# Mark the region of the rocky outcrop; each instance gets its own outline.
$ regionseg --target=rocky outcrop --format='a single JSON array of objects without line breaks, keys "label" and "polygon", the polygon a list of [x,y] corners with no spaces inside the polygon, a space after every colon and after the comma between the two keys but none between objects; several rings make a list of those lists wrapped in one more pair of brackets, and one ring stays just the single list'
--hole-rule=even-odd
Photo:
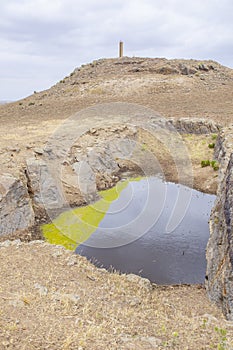
[{"label": "rocky outcrop", "polygon": [[210,299],[222,308],[224,314],[229,320],[233,321],[233,146],[233,127],[222,131],[218,138],[216,145],[216,157],[221,165],[219,176],[219,184],[216,203],[212,211],[210,222],[210,238],[207,246],[207,250],[206,254],[207,258],[206,287]]},{"label": "rocky outcrop", "polygon": [[[63,133],[58,134],[54,148],[56,154],[51,154],[49,146],[45,151],[36,149],[36,153],[35,157],[26,160],[26,167],[27,185],[24,190],[27,194],[27,189],[33,203],[33,207],[37,220],[41,218],[46,219],[46,212],[53,210],[62,210],[70,205],[75,206],[82,204],[95,199],[97,194],[97,190],[111,187],[119,180],[121,176],[128,172],[146,175],[148,169],[144,169],[145,164],[154,164],[154,157],[144,150],[143,145],[137,142],[140,129],[147,126],[147,122],[157,132],[161,134],[160,130],[166,130],[174,133],[174,127],[179,131],[185,133],[211,133],[219,131],[219,126],[210,121],[199,119],[182,119],[178,120],[172,119],[168,120],[150,117],[150,118],[136,123],[134,118],[126,120],[128,122],[122,122],[122,117],[119,122],[106,125],[106,119],[103,119],[97,126],[90,128],[90,123],[89,118],[86,122],[87,126],[86,130],[70,148],[70,152],[66,153],[66,140]],[[150,173],[154,174],[160,170],[155,166]],[[66,136],[70,141],[70,124]],[[140,114],[137,107],[136,112]]]},{"label": "rocky outcrop", "polygon": [[73,167],[72,167],[75,172],[77,176],[77,184],[80,189],[80,190],[84,197],[86,202],[93,201],[96,197],[97,189],[96,184],[96,180],[95,175],[92,170],[89,163],[86,161],[81,161],[73,164]]},{"label": "rocky outcrop", "polygon": [[48,169],[48,165],[44,160],[34,158],[26,159],[26,174],[28,181],[28,188],[31,196],[33,200],[34,207],[37,215],[39,211],[44,211],[44,209],[55,209],[62,208],[64,204],[63,198],[58,185],[55,181],[55,177],[53,177],[51,173],[51,169]]},{"label": "rocky outcrop", "polygon": [[29,195],[26,188],[22,182],[18,179],[10,175],[5,174],[0,176],[0,236],[7,235],[11,234],[17,231],[21,231],[29,228],[34,225],[34,214],[31,203]]},{"label": "rocky outcrop", "polygon": [[213,120],[208,120],[200,118],[191,118],[193,119],[188,118],[172,119],[172,117],[169,121],[175,128],[179,133],[184,134],[202,134],[219,133],[220,129],[221,129],[221,125],[218,124],[212,121]]},{"label": "rocky outcrop", "polygon": [[[231,127],[225,128],[220,132],[216,141],[214,154],[215,158],[219,163],[221,166],[219,174],[219,183],[221,186],[221,182],[222,182],[225,175],[226,169],[228,165],[231,153],[233,152],[233,126]],[[219,185],[219,191],[221,190]]]}]

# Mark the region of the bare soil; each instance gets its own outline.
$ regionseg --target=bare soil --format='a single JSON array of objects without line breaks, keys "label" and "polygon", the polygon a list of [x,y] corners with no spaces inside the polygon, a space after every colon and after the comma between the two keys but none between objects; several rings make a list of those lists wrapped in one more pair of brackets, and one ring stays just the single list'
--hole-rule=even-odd
[{"label": "bare soil", "polygon": [[[83,258],[72,254],[62,248],[34,242],[22,244],[18,242],[10,244],[4,242],[0,249],[1,264],[0,277],[0,349],[94,349],[165,349],[233,349],[233,325],[225,320],[218,309],[209,302],[203,286],[155,286],[151,289],[148,283],[135,277],[111,273],[96,268]],[[26,158],[39,155],[35,153],[36,148],[43,148],[49,137],[64,120],[83,108],[105,102],[132,102],[151,108],[166,118],[194,117],[210,119],[222,125],[227,125],[233,122],[232,114],[233,106],[233,71],[212,61],[194,61],[136,58],[100,60],[79,68],[48,90],[36,93],[23,100],[0,106],[0,151],[1,173],[5,172],[20,175]],[[217,182],[217,173],[211,168],[201,168],[200,160],[213,158],[213,150],[208,148],[208,144],[212,142],[212,136],[185,135],[184,140],[189,150],[194,172],[194,187],[206,192],[215,193]],[[140,141],[156,154],[166,172],[166,179],[176,181],[173,165],[149,136],[142,132]]]}]

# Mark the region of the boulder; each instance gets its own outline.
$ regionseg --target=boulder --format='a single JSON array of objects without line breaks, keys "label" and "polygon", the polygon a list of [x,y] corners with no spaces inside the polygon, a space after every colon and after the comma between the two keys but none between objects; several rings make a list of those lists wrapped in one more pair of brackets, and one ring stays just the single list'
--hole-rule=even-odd
[{"label": "boulder", "polygon": [[73,167],[72,167],[76,174],[77,178],[77,184],[82,194],[87,202],[91,201],[95,199],[97,195],[96,180],[95,175],[90,166],[86,161],[81,161],[73,164]]},{"label": "boulder", "polygon": [[28,184],[29,190],[33,199],[34,206],[36,210],[45,209],[61,209],[64,205],[64,199],[62,193],[60,189],[59,182],[57,179],[57,169],[51,169],[45,161],[41,159],[30,158],[26,160],[26,173],[28,180]]},{"label": "boulder", "polygon": [[0,235],[9,235],[17,231],[28,229],[34,225],[34,213],[32,207],[30,198],[27,189],[21,181],[21,180],[7,174],[2,174],[4,175],[0,175]]},{"label": "boulder", "polygon": [[103,146],[92,150],[88,153],[86,158],[89,165],[95,173],[107,174],[109,175],[119,170],[118,166],[116,162],[113,157],[111,150],[107,147],[103,145]]}]

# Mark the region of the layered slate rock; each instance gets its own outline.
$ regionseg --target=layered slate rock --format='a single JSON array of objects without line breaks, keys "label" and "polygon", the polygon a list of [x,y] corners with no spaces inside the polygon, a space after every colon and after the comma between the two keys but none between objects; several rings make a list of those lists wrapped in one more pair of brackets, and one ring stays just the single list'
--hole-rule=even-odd
[{"label": "layered slate rock", "polygon": [[219,133],[220,129],[221,129],[221,125],[216,123],[211,120],[208,120],[200,118],[186,118],[174,119],[170,118],[169,121],[176,129],[179,133],[184,134],[202,134]]},{"label": "layered slate rock", "polygon": [[233,127],[232,129],[224,130],[220,135],[217,142],[216,156],[221,165],[219,177],[219,184],[216,203],[212,211],[210,222],[210,238],[207,247],[207,262],[206,285],[209,298],[222,308],[224,314],[228,319],[233,321],[233,150],[232,146],[233,138]]},{"label": "layered slate rock", "polygon": [[28,180],[28,185],[29,191],[33,199],[34,207],[38,215],[38,211],[48,209],[48,210],[62,208],[64,205],[64,201],[59,185],[56,181],[56,177],[53,175],[52,170],[45,161],[40,159],[31,158],[26,160],[27,167],[26,169],[26,173]]},{"label": "layered slate rock", "polygon": [[30,198],[27,189],[21,181],[21,180],[7,174],[2,174],[4,175],[0,175],[0,235],[7,235],[30,228],[34,225],[34,213],[32,207]]}]

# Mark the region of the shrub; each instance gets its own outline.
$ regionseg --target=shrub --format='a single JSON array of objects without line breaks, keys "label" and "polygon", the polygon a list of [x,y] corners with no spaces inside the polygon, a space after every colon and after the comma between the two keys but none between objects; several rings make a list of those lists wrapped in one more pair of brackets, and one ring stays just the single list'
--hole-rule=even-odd
[{"label": "shrub", "polygon": [[144,142],[141,146],[141,150],[144,151],[148,150],[147,149],[147,146]]},{"label": "shrub", "polygon": [[226,330],[221,328],[215,327],[214,330],[218,333],[219,337],[219,343],[217,347],[218,350],[227,350],[228,346],[227,345],[227,332]]},{"label": "shrub", "polygon": [[218,135],[216,134],[212,134],[212,140],[216,140]]},{"label": "shrub", "polygon": [[212,149],[215,147],[215,143],[211,143],[207,146]]},{"label": "shrub", "polygon": [[210,166],[210,160],[202,160],[201,163],[201,167],[205,167]]},{"label": "shrub", "polygon": [[214,160],[215,161],[211,161],[211,165],[214,170],[214,171],[218,171],[219,169],[219,163],[218,162]]}]

